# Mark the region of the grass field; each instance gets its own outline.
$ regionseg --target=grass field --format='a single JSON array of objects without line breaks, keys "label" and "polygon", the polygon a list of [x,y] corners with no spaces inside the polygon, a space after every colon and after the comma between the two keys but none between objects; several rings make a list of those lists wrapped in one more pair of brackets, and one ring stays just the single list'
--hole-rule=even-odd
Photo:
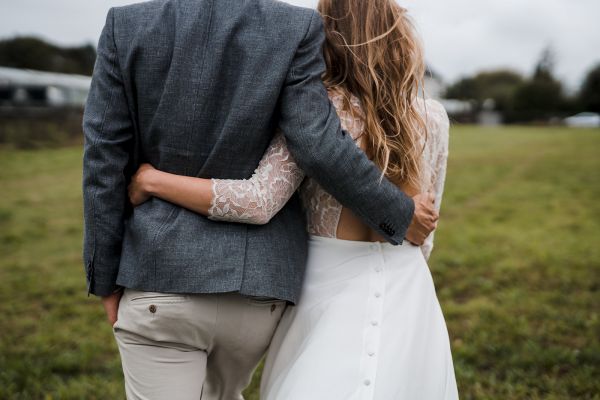
[{"label": "grass field", "polygon": [[[600,131],[538,128],[501,128],[457,127],[452,130],[450,163],[442,217],[431,267],[450,332],[459,388],[462,399],[600,399]],[[123,399],[123,386],[117,350],[97,299],[85,296],[84,270],[80,261],[82,234],[82,211],[80,195],[81,147],[32,151],[0,151],[0,399]],[[258,399],[255,381],[248,392],[248,399]]]}]

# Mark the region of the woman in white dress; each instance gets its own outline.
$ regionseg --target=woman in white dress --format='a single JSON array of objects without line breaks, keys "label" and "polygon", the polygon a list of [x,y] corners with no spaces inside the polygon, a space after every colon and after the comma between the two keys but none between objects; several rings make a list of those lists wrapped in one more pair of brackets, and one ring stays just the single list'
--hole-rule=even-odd
[{"label": "woman in white dress", "polygon": [[[310,236],[308,264],[303,290],[298,304],[287,309],[275,334],[267,357],[261,385],[261,398],[267,400],[396,400],[428,400],[457,399],[458,395],[447,329],[427,263],[433,244],[433,233],[420,248],[405,241],[401,246],[391,246],[326,192],[297,166],[287,148],[283,135],[277,133],[252,178],[245,180],[214,180],[172,175],[143,164],[130,185],[130,197],[135,206],[152,196],[161,198],[220,221],[265,224],[280,210],[298,189],[306,212]],[[448,152],[449,120],[440,102],[419,99],[424,73],[422,52],[406,13],[394,0],[321,0],[319,10],[324,17],[327,40],[324,47],[327,70],[324,79],[343,126],[389,178],[410,195],[433,191],[438,211],[441,204]]]}]

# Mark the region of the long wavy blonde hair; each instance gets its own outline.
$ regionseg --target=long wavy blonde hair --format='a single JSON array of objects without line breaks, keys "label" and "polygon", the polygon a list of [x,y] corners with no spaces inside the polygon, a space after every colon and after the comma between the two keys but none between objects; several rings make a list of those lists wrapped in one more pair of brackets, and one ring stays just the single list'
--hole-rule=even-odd
[{"label": "long wavy blonde hair", "polygon": [[[321,0],[318,9],[324,20],[326,36],[324,52],[327,69],[323,80],[329,89],[339,88],[356,96],[362,103],[366,140],[366,153],[391,181],[399,185],[418,189],[421,165],[420,159],[427,133],[426,125],[417,107],[416,101],[423,87],[425,68],[422,48],[406,10],[393,0]],[[352,113],[350,102],[346,98],[344,109]]]}]

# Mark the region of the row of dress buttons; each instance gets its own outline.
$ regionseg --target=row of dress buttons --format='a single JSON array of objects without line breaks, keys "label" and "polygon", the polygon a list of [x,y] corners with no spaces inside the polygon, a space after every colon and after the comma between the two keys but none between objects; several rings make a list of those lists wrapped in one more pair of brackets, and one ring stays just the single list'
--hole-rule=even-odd
[{"label": "row of dress buttons", "polygon": [[[379,252],[381,249],[380,244],[374,243],[369,246],[372,251]],[[381,273],[382,269],[381,265],[377,264],[374,269],[377,274]],[[372,327],[376,327],[380,324],[378,321],[373,319],[370,323]],[[364,379],[364,386],[370,386],[373,382],[369,379]],[[381,298],[382,295],[380,291],[376,291],[373,296],[378,299]],[[372,350],[368,350],[367,355],[372,358],[376,353]]]}]

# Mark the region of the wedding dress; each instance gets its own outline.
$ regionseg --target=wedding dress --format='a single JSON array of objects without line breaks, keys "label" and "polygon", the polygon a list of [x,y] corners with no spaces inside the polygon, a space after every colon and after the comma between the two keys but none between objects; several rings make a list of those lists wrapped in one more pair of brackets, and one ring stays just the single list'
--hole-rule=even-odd
[{"label": "wedding dress", "polygon": [[[420,248],[405,241],[400,247],[386,243],[337,240],[336,233],[343,206],[310,178],[306,178],[287,149],[283,135],[277,134],[251,179],[245,180],[213,180],[213,199],[209,214],[212,220],[264,224],[281,209],[298,188],[306,213],[310,236],[308,261],[303,290],[297,305],[287,309],[274,336],[266,361],[261,384],[261,399],[268,400],[450,400],[458,397],[448,333],[427,262],[433,247],[433,233]],[[448,116],[440,102],[418,99],[419,108],[426,122],[428,133],[423,139],[424,151],[422,155],[421,192],[430,190],[436,193],[435,207],[440,208],[444,185],[448,152],[449,126]],[[344,92],[330,92],[330,98],[338,111],[344,129],[361,145],[363,129],[361,104],[355,96],[348,96],[353,111],[344,110]]]}]

